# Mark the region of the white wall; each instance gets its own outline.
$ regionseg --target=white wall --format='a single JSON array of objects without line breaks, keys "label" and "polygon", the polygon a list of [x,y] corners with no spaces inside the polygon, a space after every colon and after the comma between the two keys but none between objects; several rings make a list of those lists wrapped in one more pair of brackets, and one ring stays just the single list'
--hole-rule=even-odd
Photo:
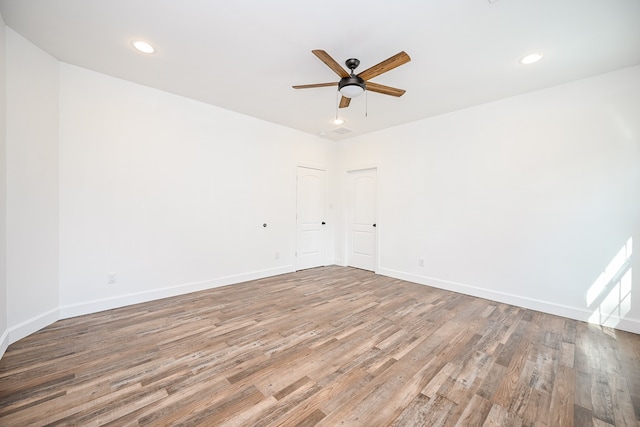
[{"label": "white wall", "polygon": [[[295,240],[295,163],[319,166],[332,171],[336,145],[326,140],[198,102],[61,63],[60,70],[60,303],[63,317],[199,289],[292,271]],[[107,275],[116,272],[117,284],[107,284]],[[332,249],[326,263],[333,264],[334,254]],[[335,248],[332,238],[328,247]]]},{"label": "white wall", "polygon": [[0,16],[0,358],[8,346],[7,304],[6,259],[6,59],[5,44],[6,46],[5,25],[1,15]]},{"label": "white wall", "polygon": [[56,319],[58,303],[58,62],[15,32],[7,28],[6,63],[6,151],[7,173],[6,177],[7,301],[7,324],[10,330],[9,341],[13,341],[12,336],[20,337],[32,332]]},{"label": "white wall", "polygon": [[[340,146],[342,172],[365,165],[379,165],[379,273],[586,320],[600,307],[609,311],[622,308],[622,318],[610,318],[606,324],[640,333],[640,267],[637,253],[626,263],[635,263],[632,293],[616,297],[611,291],[620,288],[616,280],[588,291],[631,237],[640,248],[640,67],[635,67],[471,108],[352,139]],[[626,289],[631,286],[627,275],[622,287]],[[425,259],[425,267],[418,267],[419,258]]]}]

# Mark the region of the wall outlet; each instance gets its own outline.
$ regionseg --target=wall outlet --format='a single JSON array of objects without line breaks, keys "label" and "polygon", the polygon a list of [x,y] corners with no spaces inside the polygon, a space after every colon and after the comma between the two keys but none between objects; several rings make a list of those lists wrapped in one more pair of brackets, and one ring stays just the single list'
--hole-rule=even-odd
[{"label": "wall outlet", "polygon": [[108,273],[107,278],[107,284],[116,284],[117,282],[117,276],[115,272],[110,272],[112,273]]},{"label": "wall outlet", "polygon": [[274,256],[276,260],[279,260],[280,258],[280,254],[279,252],[275,252],[275,256]]},{"label": "wall outlet", "polygon": [[424,267],[424,259],[420,258],[419,260],[418,258],[418,266],[420,267]]}]

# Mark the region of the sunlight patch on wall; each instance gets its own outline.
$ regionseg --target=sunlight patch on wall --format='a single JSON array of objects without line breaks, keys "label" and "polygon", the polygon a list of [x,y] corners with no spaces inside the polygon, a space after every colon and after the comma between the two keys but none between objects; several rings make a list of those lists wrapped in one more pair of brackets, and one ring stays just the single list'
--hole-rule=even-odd
[{"label": "sunlight patch on wall", "polygon": [[632,273],[630,260],[632,253],[632,237],[627,242],[614,257],[587,292],[587,305],[593,312],[589,319],[589,323],[593,323],[610,327],[616,327],[620,321],[631,309]]}]

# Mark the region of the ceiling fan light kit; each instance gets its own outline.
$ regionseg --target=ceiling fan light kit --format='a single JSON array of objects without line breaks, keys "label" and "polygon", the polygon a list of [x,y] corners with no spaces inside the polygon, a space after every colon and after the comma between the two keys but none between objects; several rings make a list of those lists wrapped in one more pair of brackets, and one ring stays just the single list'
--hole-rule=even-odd
[{"label": "ceiling fan light kit", "polygon": [[403,51],[379,63],[356,75],[354,71],[361,62],[353,57],[344,62],[346,66],[350,71],[350,73],[337,63],[329,54],[322,50],[313,50],[312,53],[316,56],[341,78],[337,83],[324,83],[292,86],[295,89],[302,89],[333,86],[337,85],[342,98],[339,103],[339,108],[343,108],[348,107],[351,99],[362,94],[367,90],[379,93],[398,97],[404,94],[405,90],[374,83],[367,81],[379,75],[406,63],[412,59]]}]

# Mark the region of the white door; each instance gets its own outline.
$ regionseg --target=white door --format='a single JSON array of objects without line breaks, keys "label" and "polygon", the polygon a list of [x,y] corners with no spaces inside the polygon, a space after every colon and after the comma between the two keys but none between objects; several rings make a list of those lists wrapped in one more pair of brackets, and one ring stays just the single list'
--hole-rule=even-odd
[{"label": "white door", "polygon": [[349,172],[349,177],[348,234],[348,265],[354,267],[372,271],[376,268],[377,227],[376,220],[376,207],[377,169],[372,169]]},{"label": "white door", "polygon": [[297,234],[296,257],[296,270],[311,268],[325,265],[326,258],[325,213],[325,171],[306,167],[297,167]]}]

